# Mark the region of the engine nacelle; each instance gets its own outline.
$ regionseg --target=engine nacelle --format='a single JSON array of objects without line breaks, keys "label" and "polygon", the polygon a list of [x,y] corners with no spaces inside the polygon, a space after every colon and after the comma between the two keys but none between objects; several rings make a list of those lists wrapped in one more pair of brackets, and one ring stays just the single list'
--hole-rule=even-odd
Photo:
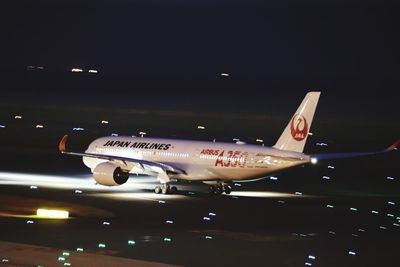
[{"label": "engine nacelle", "polygon": [[109,186],[112,186],[121,185],[128,181],[129,176],[129,172],[125,171],[124,171],[117,165],[111,162],[104,162],[99,164],[94,168],[93,172],[93,176],[95,180],[98,184]]}]

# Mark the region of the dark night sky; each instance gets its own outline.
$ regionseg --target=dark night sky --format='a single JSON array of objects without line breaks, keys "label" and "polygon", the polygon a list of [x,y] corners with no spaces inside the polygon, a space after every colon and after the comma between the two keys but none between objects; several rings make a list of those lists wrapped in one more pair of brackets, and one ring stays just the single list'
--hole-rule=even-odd
[{"label": "dark night sky", "polygon": [[[245,113],[267,113],[292,111],[307,90],[323,90],[321,110],[323,114],[351,114],[374,116],[392,120],[399,115],[395,93],[400,87],[400,5],[393,1],[296,1],[292,0],[274,1],[184,1],[176,0],[118,1],[8,1],[1,7],[1,44],[2,48],[1,73],[2,99],[0,103],[66,105],[90,105],[110,108],[115,107],[177,110],[214,111]],[[98,75],[68,73],[72,67],[93,68],[100,70]],[[46,66],[44,71],[26,71],[28,65]],[[232,74],[229,78],[218,76],[222,71]]]}]

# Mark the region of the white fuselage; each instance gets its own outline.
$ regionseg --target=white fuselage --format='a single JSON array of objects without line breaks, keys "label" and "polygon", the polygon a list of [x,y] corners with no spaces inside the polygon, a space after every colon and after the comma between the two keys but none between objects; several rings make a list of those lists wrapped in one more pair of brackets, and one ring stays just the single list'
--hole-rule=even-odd
[{"label": "white fuselage", "polygon": [[[214,181],[212,180],[225,181],[229,181],[250,180],[265,177],[281,170],[296,166],[310,162],[310,157],[302,153],[286,151],[258,145],[239,144],[216,142],[196,141],[131,137],[103,137],[93,141],[89,146],[85,153],[91,153],[137,159],[167,164],[184,171],[184,174],[177,174],[173,178],[185,180]],[[93,170],[98,164],[108,160],[87,157],[83,157],[84,164]],[[127,162],[127,168],[132,173],[140,172],[136,163],[131,163]]]}]

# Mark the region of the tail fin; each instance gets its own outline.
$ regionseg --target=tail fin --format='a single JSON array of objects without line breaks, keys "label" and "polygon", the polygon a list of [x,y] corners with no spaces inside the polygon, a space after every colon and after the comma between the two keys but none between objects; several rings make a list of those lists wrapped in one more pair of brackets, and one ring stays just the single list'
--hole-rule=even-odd
[{"label": "tail fin", "polygon": [[277,142],[273,147],[281,150],[285,150],[299,152],[303,152],[304,147],[307,139],[312,122],[313,118],[320,95],[320,92],[308,92],[301,104],[281,135]]}]

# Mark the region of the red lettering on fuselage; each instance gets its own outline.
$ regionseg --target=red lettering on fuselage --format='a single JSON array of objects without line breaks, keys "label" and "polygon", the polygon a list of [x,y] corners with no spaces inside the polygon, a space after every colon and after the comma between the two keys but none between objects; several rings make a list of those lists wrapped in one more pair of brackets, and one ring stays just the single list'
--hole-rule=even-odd
[{"label": "red lettering on fuselage", "polygon": [[244,168],[246,164],[248,154],[247,152],[237,151],[227,151],[227,156],[224,156],[225,152],[226,151],[221,151],[216,160],[215,165],[215,166],[226,167],[235,167]]}]

